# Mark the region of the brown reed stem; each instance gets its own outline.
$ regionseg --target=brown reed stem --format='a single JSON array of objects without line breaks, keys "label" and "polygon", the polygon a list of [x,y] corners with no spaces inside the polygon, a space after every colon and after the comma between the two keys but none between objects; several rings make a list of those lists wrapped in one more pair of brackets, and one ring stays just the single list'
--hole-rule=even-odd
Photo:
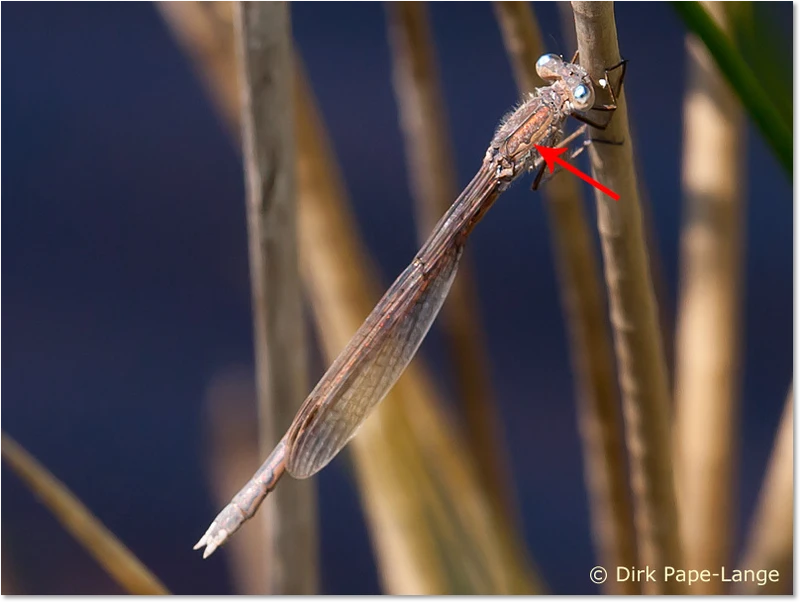
[{"label": "brown reed stem", "polygon": [[2,456],[15,472],[63,526],[87,551],[110,576],[127,592],[134,595],[166,595],[171,594],[166,588],[113,533],[108,530],[63,483],[56,478],[21,446],[7,434],[2,433]]},{"label": "brown reed stem", "polygon": [[191,57],[201,80],[232,134],[238,137],[240,129],[240,115],[238,73],[236,68],[235,47],[233,40],[233,25],[232,2],[204,2],[162,1],[153,3],[186,53]]},{"label": "brown reed stem", "polygon": [[[664,275],[663,262],[659,253],[657,232],[653,220],[652,208],[648,194],[648,190],[641,165],[641,161],[638,157],[634,157],[636,171],[638,179],[643,226],[643,233],[649,256],[651,273],[656,299],[670,299],[670,293]],[[574,23],[574,15],[570,2],[565,0],[558,0],[557,3],[565,47],[569,58],[571,54],[577,47],[577,41]],[[660,329],[664,333],[673,332],[674,328],[673,319],[674,309],[668,301],[658,304]],[[673,342],[673,337],[667,335],[663,340],[668,373],[672,375],[672,367],[670,363],[674,357]]]},{"label": "brown reed stem", "polygon": [[[624,89],[618,93],[618,107],[605,131],[591,129],[592,136],[622,144],[593,144],[589,151],[594,178],[621,195],[619,201],[614,201],[597,191],[598,227],[600,232],[617,360],[631,470],[640,566],[646,565],[659,571],[665,566],[682,567],[671,453],[669,394],[666,364],[647,252],[643,234],[642,217],[633,160]],[[580,63],[596,81],[605,77],[605,70],[619,64],[620,58],[612,2],[573,2]],[[645,593],[681,593],[684,589],[680,582],[660,580],[643,584]]]},{"label": "brown reed stem", "polygon": [[[544,187],[553,247],[559,275],[561,297],[569,332],[572,364],[579,383],[577,398],[578,418],[583,448],[584,472],[590,499],[593,538],[599,562],[606,567],[634,566],[636,558],[635,533],[628,488],[627,462],[624,451],[612,342],[606,319],[606,304],[588,221],[576,180],[566,174],[554,178]],[[544,52],[539,29],[529,2],[494,2],[495,10],[520,91],[525,94],[544,84],[535,71],[535,62]],[[633,594],[641,591],[637,582],[608,579],[603,586],[605,592],[613,594]]]},{"label": "brown reed stem", "polygon": [[[295,152],[293,125],[293,71],[289,8],[285,2],[235,2],[234,7],[234,25],[239,72],[243,153],[244,159],[259,423],[259,441],[263,458],[273,449],[294,417],[308,390],[304,323],[297,246]],[[315,482],[290,480],[276,491],[261,520],[267,524],[269,547],[265,569],[270,572],[269,591],[276,594],[313,594],[317,588],[318,544],[316,530]]]},{"label": "brown reed stem", "polygon": [[[415,202],[418,239],[422,244],[458,194],[452,144],[438,71],[436,53],[427,10],[422,2],[388,2],[386,6],[389,39],[391,43],[394,87],[404,139],[412,192]],[[486,355],[477,294],[467,249],[459,262],[459,270],[442,311],[442,324],[447,341],[459,399],[464,407],[467,440],[485,489],[498,513],[516,514],[501,420],[493,397],[490,380],[489,359]]]},{"label": "brown reed stem", "polygon": [[[681,237],[681,286],[677,330],[676,376],[675,461],[682,536],[687,566],[699,570],[730,565],[735,529],[735,473],[739,416],[738,389],[740,383],[739,352],[743,222],[744,154],[746,132],[742,108],[700,40],[691,34],[686,39],[688,58],[688,82],[684,108],[684,155],[683,159],[684,221]],[[693,584],[692,594],[722,594],[725,586],[719,579]],[[715,2],[707,4],[719,22],[724,19],[724,8]]]}]

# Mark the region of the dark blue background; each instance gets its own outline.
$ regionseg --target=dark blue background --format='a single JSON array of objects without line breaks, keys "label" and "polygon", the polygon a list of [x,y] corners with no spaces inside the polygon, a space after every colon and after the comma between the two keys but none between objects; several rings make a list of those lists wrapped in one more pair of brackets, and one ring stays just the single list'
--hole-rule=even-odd
[{"label": "dark blue background", "polygon": [[[208,492],[204,456],[203,398],[215,375],[234,365],[252,366],[249,295],[242,175],[237,152],[187,62],[150,4],[6,4],[2,26],[3,226],[4,428],[67,484],[175,593],[222,593],[230,591],[224,552],[205,562],[190,549],[218,508]],[[476,269],[496,391],[503,412],[527,541],[551,589],[564,593],[595,592],[586,575],[593,561],[567,351],[542,200],[522,183],[506,194],[475,232],[470,245]],[[416,248],[403,154],[392,90],[383,9],[380,4],[300,4],[293,5],[293,27],[336,148],[366,243],[380,265],[386,284],[406,266]],[[792,371],[792,195],[790,182],[752,128],[748,176],[740,534],[752,509]],[[616,7],[621,48],[631,61],[626,86],[644,183],[649,195],[666,285],[660,302],[674,320],[679,222],[682,94],[685,64],[682,26],[665,3],[623,3]],[[461,184],[467,182],[477,167],[498,119],[516,100],[515,86],[489,4],[445,4],[431,7]],[[3,550],[20,590],[32,593],[86,593],[118,590],[4,467]],[[319,475],[325,593],[366,593],[379,591],[363,522],[345,462],[339,460]],[[556,4],[535,5],[550,50],[565,54]],[[443,375],[441,348],[435,339],[423,351]],[[790,4],[773,11],[784,20],[784,39],[790,39]]]}]

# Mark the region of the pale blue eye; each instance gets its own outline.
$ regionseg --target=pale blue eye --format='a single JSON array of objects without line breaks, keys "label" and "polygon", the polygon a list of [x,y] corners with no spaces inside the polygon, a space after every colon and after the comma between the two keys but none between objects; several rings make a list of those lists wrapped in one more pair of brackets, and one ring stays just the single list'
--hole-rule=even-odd
[{"label": "pale blue eye", "polygon": [[553,54],[544,54],[537,59],[536,64],[536,70],[538,75],[543,79],[550,82],[562,77],[561,69],[563,66],[563,62],[561,58]]},{"label": "pale blue eye", "polygon": [[559,59],[556,55],[552,54],[545,54],[540,56],[536,64],[537,68],[543,68],[547,66],[551,61]]},{"label": "pale blue eye", "polygon": [[576,101],[583,103],[589,99],[591,94],[589,88],[583,84],[579,84],[574,90],[573,95]]}]

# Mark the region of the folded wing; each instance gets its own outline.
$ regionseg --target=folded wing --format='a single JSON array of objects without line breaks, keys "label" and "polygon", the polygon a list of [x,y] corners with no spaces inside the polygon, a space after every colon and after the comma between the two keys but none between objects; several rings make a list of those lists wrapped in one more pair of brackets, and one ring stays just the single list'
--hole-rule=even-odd
[{"label": "folded wing", "polygon": [[417,259],[399,276],[306,400],[288,435],[290,449],[287,466],[288,472],[297,478],[309,477],[327,465],[355,434],[370,412],[387,394],[414,356],[444,302],[456,273],[462,247],[455,244],[438,256],[433,265],[424,265]]}]

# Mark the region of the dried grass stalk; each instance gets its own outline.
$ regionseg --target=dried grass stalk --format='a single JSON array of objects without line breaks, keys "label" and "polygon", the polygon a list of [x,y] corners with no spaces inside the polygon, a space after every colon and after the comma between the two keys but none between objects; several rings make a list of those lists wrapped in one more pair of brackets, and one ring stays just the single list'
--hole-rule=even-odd
[{"label": "dried grass stalk", "polygon": [[[683,159],[684,221],[681,237],[681,286],[677,327],[675,461],[682,538],[688,567],[700,570],[730,565],[735,521],[735,475],[739,414],[737,393],[740,382],[739,357],[742,252],[745,128],[743,110],[699,38],[689,34],[686,43],[689,58],[687,91],[684,106],[684,155]],[[725,589],[721,580],[694,583],[691,593],[720,594]],[[707,4],[718,20],[724,19],[724,8],[715,2]]]},{"label": "dried grass stalk", "polygon": [[[458,194],[454,156],[441,87],[433,38],[425,5],[420,2],[391,2],[386,4],[389,38],[391,43],[394,87],[404,139],[412,193],[415,201],[418,241],[424,242],[441,216],[445,213]],[[442,311],[442,323],[455,373],[458,397],[464,404],[467,441],[486,491],[498,513],[516,514],[508,466],[508,452],[502,434],[502,424],[492,395],[489,366],[480,319],[477,295],[467,250],[459,261],[459,270]]]},{"label": "dried grass stalk", "polygon": [[[636,170],[638,177],[644,236],[647,245],[655,294],[657,299],[667,299],[672,295],[665,279],[663,265],[658,246],[658,238],[653,219],[652,205],[648,195],[648,189],[641,166],[641,161],[640,157],[634,157]],[[565,48],[570,52],[578,48],[574,21],[574,15],[570,1],[557,1]],[[673,317],[674,309],[669,301],[658,304],[660,325],[662,333],[671,333],[674,329]],[[668,374],[672,374],[672,367],[670,363],[674,357],[673,343],[675,337],[667,336],[662,340],[667,361]]]},{"label": "dried grass stalk", "polygon": [[191,2],[175,1],[164,1],[153,3],[185,52],[192,58],[201,79],[230,131],[238,137],[240,129],[240,115],[238,73],[236,68],[235,47],[233,40],[233,24],[232,1]]},{"label": "dried grass stalk", "polygon": [[[201,80],[234,139],[239,140],[241,113],[239,98],[239,82],[234,38],[232,2],[188,2],[167,1],[154,3],[183,50],[191,59]],[[240,593],[266,593],[270,576],[263,569],[269,546],[262,530],[254,529],[254,533],[241,534],[230,543],[232,562],[236,564],[230,570],[235,590]],[[250,459],[240,479],[233,480],[238,470],[230,465],[237,456],[237,450],[229,447],[222,449],[215,438],[217,432],[213,432],[210,453],[211,490],[222,505],[228,503],[231,491],[235,491],[252,473],[253,467],[259,464],[257,433],[252,448],[240,450]],[[254,521],[270,521],[266,506]],[[249,440],[249,432],[243,431],[236,440],[240,443]],[[258,575],[249,574],[250,567],[257,567]],[[217,421],[214,428],[222,428],[222,424]],[[254,420],[256,415],[254,402],[253,411]]]},{"label": "dried grass stalk", "polygon": [[[670,430],[669,390],[666,365],[642,222],[624,94],[622,89],[618,99],[618,107],[606,131],[591,130],[593,136],[622,144],[593,144],[589,151],[594,177],[621,196],[617,203],[597,191],[598,223],[602,245],[613,329],[631,469],[640,566],[646,565],[660,571],[663,566],[682,566],[673,476]],[[573,2],[580,62],[596,80],[605,77],[605,70],[617,64],[620,60],[612,2]],[[681,583],[670,580],[644,583],[645,593],[680,593],[684,589]]]},{"label": "dried grass stalk", "polygon": [[[285,2],[235,2],[234,7],[234,25],[239,72],[243,153],[246,185],[248,233],[254,331],[257,395],[259,412],[259,440],[262,457],[266,457],[277,444],[292,420],[308,391],[305,336],[297,241],[295,151],[293,122],[293,66],[289,8]],[[269,571],[269,592],[279,594],[313,594],[317,588],[318,551],[315,482],[289,480],[274,493],[259,520],[265,525],[269,544],[265,570]]]},{"label": "dried grass stalk", "polygon": [[[521,95],[526,95],[534,92],[536,88],[548,85],[539,76],[535,68],[535,62],[544,52],[544,47],[541,31],[530,3],[502,0],[493,3],[494,12],[500,28],[505,48],[512,67],[514,77]],[[580,198],[576,188],[576,199]]]},{"label": "dried grass stalk", "polygon": [[776,582],[770,580],[762,587],[752,580],[735,585],[735,593],[769,595],[793,593],[793,492],[794,488],[793,471],[793,387],[790,387],[780,425],[775,440],[766,475],[749,533],[740,569],[754,570],[777,571],[780,579]]},{"label": "dried grass stalk", "polygon": [[[544,186],[555,258],[557,263],[561,295],[569,332],[572,364],[579,383],[577,399],[579,425],[583,447],[584,471],[589,493],[593,538],[599,562],[606,567],[634,565],[636,561],[635,536],[628,486],[627,463],[624,451],[613,350],[600,274],[588,221],[576,179],[560,174]],[[535,71],[535,60],[544,53],[540,31],[529,3],[504,1],[493,3],[520,92],[525,94],[544,84]],[[605,592],[613,594],[636,594],[641,590],[637,582],[608,579],[603,587]]]},{"label": "dried grass stalk", "polygon": [[108,530],[68,489],[11,437],[2,432],[2,454],[13,470],[33,492],[63,526],[87,551],[110,576],[128,593],[136,595],[166,595],[170,593],[166,588],[113,533]]}]

